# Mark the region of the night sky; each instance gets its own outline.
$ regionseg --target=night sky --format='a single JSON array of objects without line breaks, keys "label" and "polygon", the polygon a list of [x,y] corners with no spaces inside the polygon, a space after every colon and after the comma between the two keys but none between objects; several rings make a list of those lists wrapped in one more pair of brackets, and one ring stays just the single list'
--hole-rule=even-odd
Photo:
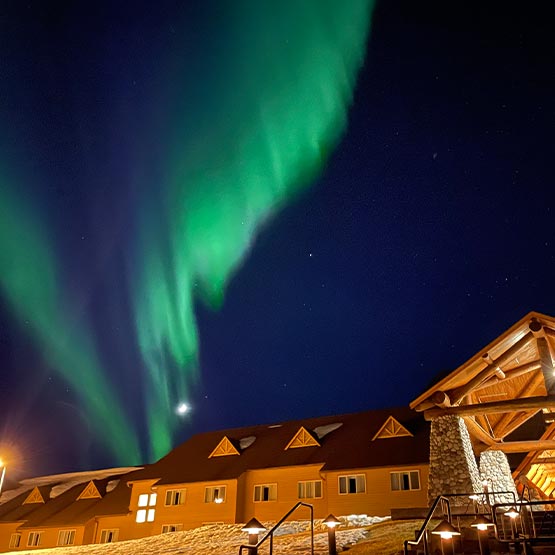
[{"label": "night sky", "polygon": [[[554,315],[555,246],[553,189],[555,60],[551,19],[534,3],[386,0],[375,3],[368,38],[362,41],[362,62],[344,126],[321,147],[321,166],[304,171],[305,186],[278,202],[280,208],[261,218],[246,256],[234,265],[222,299],[208,287],[193,300],[198,329],[198,362],[186,359],[186,394],[170,400],[174,445],[199,431],[408,404],[443,372],[451,371],[532,309]],[[0,273],[9,275],[13,257],[32,257],[16,277],[16,294],[0,287],[0,441],[15,475],[33,475],[145,462],[152,458],[146,405],[159,412],[150,367],[164,363],[171,374],[180,365],[164,356],[146,361],[141,337],[148,296],[159,275],[153,270],[161,260],[175,282],[182,278],[171,240],[163,234],[177,189],[165,196],[177,167],[200,164],[210,178],[233,159],[234,131],[256,111],[259,95],[278,94],[257,76],[276,47],[271,40],[304,23],[303,0],[282,2],[281,15],[275,15],[277,2],[175,2],[91,3],[55,1],[5,2],[0,9],[0,194],[0,261]],[[102,439],[120,412],[139,446],[140,460],[115,456]],[[90,362],[90,374],[103,374],[106,393],[91,392],[107,422],[98,419],[78,390]],[[18,228],[35,231],[44,251],[29,249]],[[275,103],[299,111],[299,101],[284,90]],[[239,34],[247,11],[256,10],[259,23]],[[308,101],[291,121],[291,136],[299,118],[316,110]],[[177,399],[192,408],[184,417],[172,413]],[[66,357],[56,354],[60,343],[79,354]],[[58,291],[46,301],[36,290]],[[288,56],[296,56],[293,31]],[[206,217],[219,193],[215,186]],[[205,125],[202,136],[191,131]]]}]

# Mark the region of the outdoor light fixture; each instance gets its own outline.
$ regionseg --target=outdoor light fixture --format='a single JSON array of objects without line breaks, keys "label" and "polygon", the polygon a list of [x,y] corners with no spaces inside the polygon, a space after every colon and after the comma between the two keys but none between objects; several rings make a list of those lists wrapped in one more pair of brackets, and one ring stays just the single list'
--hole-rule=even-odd
[{"label": "outdoor light fixture", "polygon": [[508,511],[503,514],[514,520],[518,515],[519,517],[519,512],[517,511],[515,507],[511,507]]},{"label": "outdoor light fixture", "polygon": [[258,534],[268,529],[257,520],[254,516],[250,521],[246,523],[242,530],[243,532],[247,532],[249,535],[249,545],[253,547],[249,548],[251,555],[257,555]]},{"label": "outdoor light fixture", "polygon": [[[443,540],[451,540],[453,536],[460,535],[460,532],[450,523],[446,520],[442,520],[437,527],[432,530],[432,534],[440,535],[441,541],[441,551],[443,555],[445,554]],[[453,555],[454,553],[454,545],[452,545]]]},{"label": "outdoor light fixture", "polygon": [[[481,532],[487,531],[488,527],[494,526],[493,522],[489,519],[483,515],[478,515],[475,519],[470,525],[478,530],[478,540],[480,552],[480,555],[484,555],[484,547],[482,543],[483,539],[480,533]],[[487,550],[486,548],[486,552],[490,552]]]},{"label": "outdoor light fixture", "polygon": [[494,526],[493,522],[486,517],[482,515],[478,515],[475,520],[471,523],[471,526],[478,529],[480,531],[485,531],[490,527]]},{"label": "outdoor light fixture", "polygon": [[449,540],[454,536],[460,535],[460,532],[446,520],[443,520],[437,527],[432,530],[432,534],[439,535],[442,539]]},{"label": "outdoor light fixture", "polygon": [[336,542],[335,528],[342,522],[333,515],[329,514],[323,521],[323,525],[324,523],[328,528],[328,549],[329,555],[337,555]]}]

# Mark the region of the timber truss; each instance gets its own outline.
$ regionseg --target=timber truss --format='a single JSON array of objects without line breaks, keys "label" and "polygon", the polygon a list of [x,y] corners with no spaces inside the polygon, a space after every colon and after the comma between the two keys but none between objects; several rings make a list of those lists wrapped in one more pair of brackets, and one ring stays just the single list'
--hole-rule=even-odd
[{"label": "timber truss", "polygon": [[[544,497],[550,495],[555,486],[555,372],[553,358],[555,351],[555,319],[536,312],[531,312],[474,356],[421,395],[411,403],[411,408],[424,413],[426,420],[449,414],[463,417],[473,441],[474,448],[477,453],[489,449],[501,450],[506,453],[529,453],[517,470],[518,476],[525,475],[534,487],[539,488]],[[536,424],[540,413],[543,418],[539,430],[529,438],[514,440],[525,429],[523,425],[535,417]]]}]

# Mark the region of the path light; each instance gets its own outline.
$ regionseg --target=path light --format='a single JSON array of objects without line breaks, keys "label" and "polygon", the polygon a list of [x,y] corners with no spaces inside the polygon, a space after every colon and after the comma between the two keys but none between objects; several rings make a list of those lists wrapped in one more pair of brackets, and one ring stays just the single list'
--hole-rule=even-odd
[{"label": "path light", "polygon": [[519,512],[517,511],[515,507],[511,507],[508,511],[503,514],[506,516],[507,516],[513,520],[517,517],[519,516]]},{"label": "path light", "polygon": [[248,541],[249,545],[254,546],[249,548],[251,555],[257,555],[258,550],[256,545],[258,542],[258,534],[268,529],[255,518],[252,518],[242,529],[243,532],[247,532],[249,535]]},{"label": "path light", "polygon": [[[453,536],[457,536],[460,535],[460,532],[446,520],[442,520],[437,527],[432,530],[432,534],[439,535],[441,539],[441,549],[443,555],[445,554],[443,541],[445,540],[447,541],[451,540]],[[454,545],[453,547],[453,554],[454,552]]]},{"label": "path light", "polygon": [[337,555],[336,544],[336,538],[335,529],[341,522],[334,515],[330,514],[323,522],[328,528],[328,549],[329,555]]},{"label": "path light", "polygon": [[[477,528],[478,534],[478,538],[480,553],[482,555],[484,555],[484,551],[482,543],[482,536],[481,532],[487,531],[488,528],[494,526],[493,522],[486,517],[482,515],[478,515],[475,519],[471,524],[471,527]],[[489,550],[486,551],[489,553]]]}]

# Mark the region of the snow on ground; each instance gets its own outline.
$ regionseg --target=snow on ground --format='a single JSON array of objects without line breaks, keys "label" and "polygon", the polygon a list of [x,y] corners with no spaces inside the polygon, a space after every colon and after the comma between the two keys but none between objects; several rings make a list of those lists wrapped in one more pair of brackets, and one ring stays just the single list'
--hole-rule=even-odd
[{"label": "snow on ground", "polygon": [[[20,555],[29,554],[52,555],[216,555],[238,555],[240,545],[247,542],[247,534],[241,531],[242,525],[206,525],[192,530],[171,533],[135,540],[98,545],[93,545],[14,552]],[[289,555],[305,554],[310,552],[310,526],[308,521],[287,521],[276,532],[274,540],[274,553]],[[338,551],[367,537],[367,526],[385,520],[390,517],[368,517],[364,515],[353,517],[340,517],[342,524],[336,532],[336,540]],[[328,551],[327,529],[320,519],[314,521],[314,539],[315,555],[327,555]],[[267,555],[269,548],[269,539],[259,551],[260,555]],[[266,527],[271,527],[272,523],[265,523]],[[247,551],[242,552],[247,555]]]}]

